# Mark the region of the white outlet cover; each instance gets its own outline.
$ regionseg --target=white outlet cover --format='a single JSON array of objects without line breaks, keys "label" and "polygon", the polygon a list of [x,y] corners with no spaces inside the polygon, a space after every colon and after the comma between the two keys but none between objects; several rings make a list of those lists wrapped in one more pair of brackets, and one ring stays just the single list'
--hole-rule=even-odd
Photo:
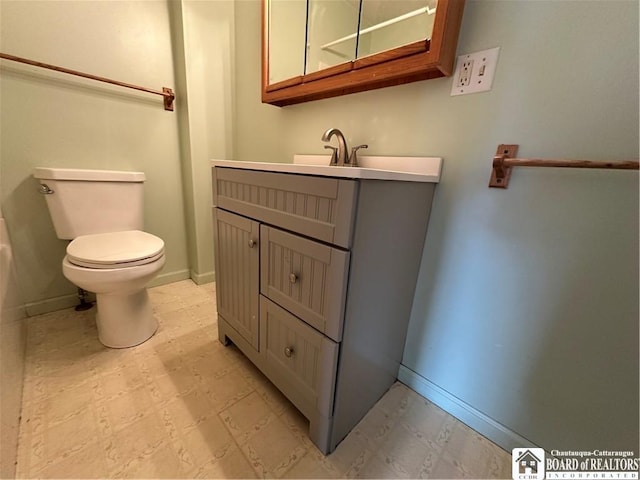
[{"label": "white outlet cover", "polygon": [[[457,58],[456,67],[453,77],[451,96],[482,92],[491,90],[500,47],[481,51],[469,54],[461,55]],[[463,64],[468,61],[472,61],[472,70],[469,85],[465,86],[458,86]]]}]

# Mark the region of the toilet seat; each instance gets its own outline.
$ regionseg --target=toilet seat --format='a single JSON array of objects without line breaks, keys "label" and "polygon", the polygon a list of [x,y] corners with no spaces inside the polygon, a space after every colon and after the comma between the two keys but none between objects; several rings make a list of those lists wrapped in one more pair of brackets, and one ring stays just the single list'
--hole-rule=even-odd
[{"label": "toilet seat", "polygon": [[67,247],[67,258],[71,264],[83,267],[101,269],[126,268],[151,263],[161,258],[164,254],[164,241],[154,235],[137,230],[113,232],[81,236],[74,239]]}]

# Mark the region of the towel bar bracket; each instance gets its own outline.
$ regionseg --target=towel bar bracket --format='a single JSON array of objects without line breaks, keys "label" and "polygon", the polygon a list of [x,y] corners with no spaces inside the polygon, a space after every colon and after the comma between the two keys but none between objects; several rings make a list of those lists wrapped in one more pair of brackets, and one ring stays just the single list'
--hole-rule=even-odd
[{"label": "towel bar bracket", "polygon": [[163,100],[164,110],[167,111],[174,111],[174,107],[173,103],[175,99],[175,95],[171,88],[166,87],[162,87],[163,96]]},{"label": "towel bar bracket", "polygon": [[516,157],[519,145],[515,144],[499,144],[493,160],[493,167],[489,184],[489,187],[507,189],[509,181],[511,175],[512,167],[504,165],[504,160],[508,158],[514,158]]}]

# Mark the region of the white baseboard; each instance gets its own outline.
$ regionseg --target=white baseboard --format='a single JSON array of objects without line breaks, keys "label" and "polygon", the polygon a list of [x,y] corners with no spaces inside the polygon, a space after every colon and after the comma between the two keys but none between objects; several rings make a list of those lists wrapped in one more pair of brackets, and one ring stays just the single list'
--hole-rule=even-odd
[{"label": "white baseboard", "polygon": [[180,281],[185,280],[190,278],[190,274],[189,270],[180,270],[173,272],[162,273],[152,280],[148,285],[149,288],[154,287]]},{"label": "white baseboard", "polygon": [[78,296],[75,294],[66,295],[40,301],[28,303],[25,305],[27,314],[29,317],[47,313],[68,308],[73,307],[79,303]]},{"label": "white baseboard", "polygon": [[525,448],[538,447],[535,444],[494,420],[420,375],[401,364],[398,375],[398,379],[416,392],[461,421],[505,450],[510,453],[513,448]]},{"label": "white baseboard", "polygon": [[192,270],[190,274],[191,279],[198,285],[202,285],[208,283],[215,282],[215,271],[208,272],[201,274],[199,274]]}]

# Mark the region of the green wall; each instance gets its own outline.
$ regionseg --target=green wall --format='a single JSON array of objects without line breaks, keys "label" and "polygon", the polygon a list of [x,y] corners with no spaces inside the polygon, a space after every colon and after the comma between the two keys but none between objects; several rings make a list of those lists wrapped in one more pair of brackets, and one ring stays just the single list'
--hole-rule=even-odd
[{"label": "green wall", "polygon": [[186,221],[187,227],[190,276],[196,283],[206,283],[214,280],[213,240],[211,217],[211,188],[210,159],[224,159],[233,158],[233,147],[234,103],[233,99],[234,71],[233,67],[234,23],[234,1],[228,0],[204,1],[177,0],[168,2],[171,14],[173,46],[177,92],[181,101],[177,113],[179,126]]},{"label": "green wall", "polygon": [[467,1],[458,49],[459,54],[501,46],[492,92],[451,98],[451,79],[438,79],[282,108],[259,104],[259,2],[236,2],[236,160],[290,161],[294,153],[323,153],[322,133],[329,127],[341,128],[350,144],[369,143],[369,154],[443,156],[444,168],[432,210],[401,373],[401,379],[507,448],[528,444],[560,449],[623,448],[638,451],[638,176],[637,172],[517,168],[508,190],[487,189],[491,160],[499,143],[519,143],[521,157],[615,160],[638,159],[638,3],[634,1],[587,2],[579,1]]}]

